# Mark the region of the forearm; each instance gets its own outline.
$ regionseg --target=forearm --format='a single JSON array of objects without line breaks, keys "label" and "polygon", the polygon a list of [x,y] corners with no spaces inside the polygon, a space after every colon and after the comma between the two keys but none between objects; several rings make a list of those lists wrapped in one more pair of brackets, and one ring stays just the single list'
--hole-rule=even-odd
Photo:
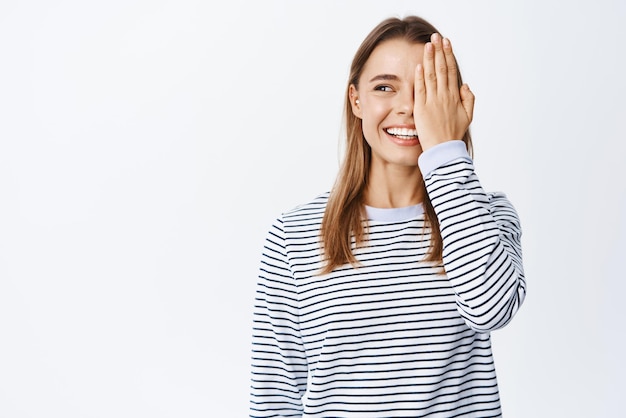
[{"label": "forearm", "polygon": [[420,166],[425,174],[426,187],[438,219],[443,242],[443,256],[444,268],[456,295],[459,311],[469,326],[479,331],[490,331],[501,327],[510,321],[524,299],[525,289],[520,242],[521,230],[515,210],[503,194],[487,195],[483,190],[474,172],[473,165],[461,141],[451,141],[420,156]]}]

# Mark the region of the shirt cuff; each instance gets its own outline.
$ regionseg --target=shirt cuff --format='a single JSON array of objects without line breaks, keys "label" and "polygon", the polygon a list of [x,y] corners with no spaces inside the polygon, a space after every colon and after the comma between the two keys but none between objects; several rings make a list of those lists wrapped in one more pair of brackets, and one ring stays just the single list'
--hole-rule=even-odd
[{"label": "shirt cuff", "polygon": [[418,164],[422,173],[422,176],[425,178],[434,170],[454,160],[461,159],[465,159],[470,162],[472,162],[472,160],[463,141],[459,140],[451,140],[434,146],[423,152],[418,159]]}]

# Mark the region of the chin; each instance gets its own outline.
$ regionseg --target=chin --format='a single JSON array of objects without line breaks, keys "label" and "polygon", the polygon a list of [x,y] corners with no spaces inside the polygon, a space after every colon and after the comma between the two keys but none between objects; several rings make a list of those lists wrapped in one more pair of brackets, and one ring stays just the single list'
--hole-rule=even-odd
[{"label": "chin", "polygon": [[389,161],[390,164],[395,165],[401,167],[418,167],[418,157],[416,154],[416,156],[408,158],[402,158],[396,159]]},{"label": "chin", "polygon": [[417,150],[414,152],[406,153],[400,157],[396,159],[396,163],[399,165],[406,166],[417,166],[418,164],[418,159],[422,152],[421,147],[418,152]]}]

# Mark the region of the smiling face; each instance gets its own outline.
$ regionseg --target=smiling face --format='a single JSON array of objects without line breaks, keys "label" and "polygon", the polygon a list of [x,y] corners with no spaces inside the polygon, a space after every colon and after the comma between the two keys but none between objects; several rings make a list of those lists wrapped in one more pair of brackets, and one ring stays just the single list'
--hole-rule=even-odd
[{"label": "smiling face", "polygon": [[414,75],[417,64],[422,62],[424,44],[412,43],[402,39],[392,39],[383,42],[376,47],[368,58],[358,82],[358,87],[350,85],[350,100],[354,115],[362,120],[363,135],[371,148],[371,168],[393,165],[417,169],[417,160],[422,151],[417,135],[413,118],[414,94]]}]

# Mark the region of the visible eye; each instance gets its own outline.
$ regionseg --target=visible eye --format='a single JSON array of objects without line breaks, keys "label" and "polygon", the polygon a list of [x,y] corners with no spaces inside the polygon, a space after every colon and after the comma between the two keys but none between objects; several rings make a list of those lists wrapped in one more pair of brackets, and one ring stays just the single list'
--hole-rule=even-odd
[{"label": "visible eye", "polygon": [[375,89],[373,90],[387,92],[392,92],[393,90],[391,86],[387,85],[379,85],[373,88]]}]

